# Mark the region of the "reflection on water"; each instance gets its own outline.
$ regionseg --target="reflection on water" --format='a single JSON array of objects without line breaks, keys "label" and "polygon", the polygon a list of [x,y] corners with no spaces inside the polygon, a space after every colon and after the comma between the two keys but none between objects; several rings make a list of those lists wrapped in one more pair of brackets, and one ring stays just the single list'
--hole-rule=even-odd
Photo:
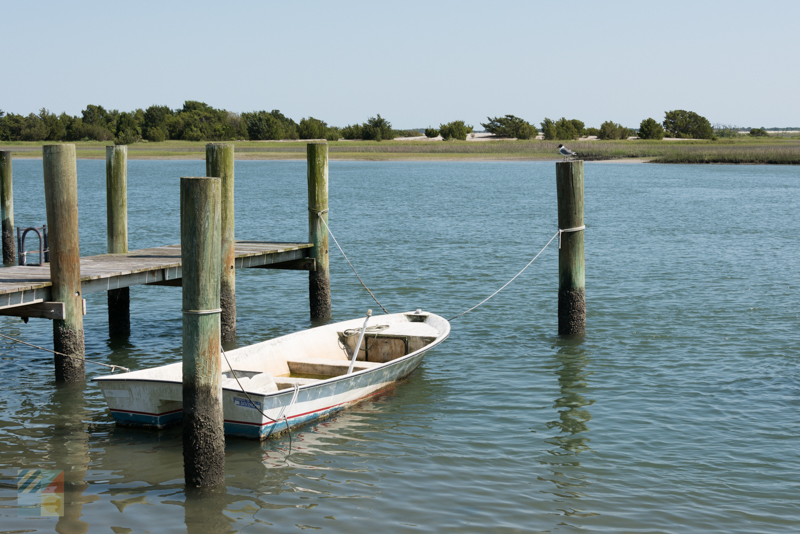
[{"label": "reflection on water", "polygon": [[89,416],[84,395],[85,384],[57,385],[52,394],[50,405],[43,413],[44,417],[52,418],[51,439],[46,443],[47,453],[54,463],[54,469],[64,471],[64,510],[54,529],[61,534],[82,534],[88,532],[90,524],[82,519],[83,513],[83,505],[96,501],[99,497],[83,495],[90,485],[85,481],[90,462],[89,447],[90,429],[87,423]]},{"label": "reflection on water", "polygon": [[[730,534],[797,531],[800,469],[797,448],[800,331],[796,302],[800,254],[787,254],[800,240],[800,230],[780,223],[795,217],[800,198],[797,168],[757,166],[587,165],[587,242],[588,336],[584,339],[556,338],[557,253],[551,248],[519,280],[485,306],[454,323],[451,338],[427,356],[419,372],[387,395],[295,432],[290,453],[287,437],[265,443],[226,440],[226,491],[200,496],[184,492],[180,427],[150,433],[115,426],[96,383],[72,389],[54,386],[52,355],[0,340],[0,532],[81,532],[292,531],[304,529],[372,534],[378,525],[388,532],[723,532]],[[552,234],[556,208],[552,163],[332,162],[331,208],[334,231],[364,279],[391,312],[424,307],[449,317],[480,301],[514,275]],[[181,288],[139,286],[131,290],[131,335],[109,339],[106,294],[87,294],[86,343],[88,359],[140,369],[181,361]],[[237,162],[236,233],[242,239],[304,240],[307,235],[306,162]],[[307,272],[240,270],[237,274],[237,342],[240,347],[314,326],[308,317]],[[179,234],[179,176],[203,175],[203,161],[129,161],[129,228],[131,249],[175,243]],[[17,517],[17,469],[62,469],[67,473],[65,517]],[[79,161],[80,241],[83,255],[105,252],[105,161]],[[45,215],[40,160],[15,162],[15,215],[23,227],[41,223]],[[334,320],[356,318],[375,305],[334,249],[330,252]],[[45,320],[0,317],[0,333],[52,348],[52,324]],[[88,378],[110,372],[87,364]]]},{"label": "reflection on water", "polygon": [[594,399],[587,398],[589,387],[588,377],[593,373],[587,370],[590,360],[588,351],[584,347],[584,338],[580,336],[563,336],[558,338],[553,348],[555,352],[550,367],[557,378],[558,386],[558,395],[552,406],[558,412],[558,419],[546,423],[547,429],[558,430],[557,434],[546,439],[546,443],[558,447],[547,451],[552,457],[544,462],[552,474],[549,480],[556,488],[552,493],[556,496],[555,500],[561,507],[557,509],[567,517],[587,517],[599,514],[588,511],[576,501],[587,497],[587,492],[590,482],[579,461],[579,454],[592,450],[588,444],[591,440],[587,435],[590,430],[588,423],[592,418],[586,407],[595,403]]},{"label": "reflection on water", "polygon": [[593,373],[585,369],[589,362],[588,353],[583,347],[583,337],[565,337],[559,339],[556,345],[558,349],[554,356],[555,372],[557,376],[561,396],[555,400],[553,408],[557,409],[559,419],[547,423],[547,428],[560,430],[559,434],[546,441],[561,448],[564,452],[550,451],[555,455],[563,456],[572,454],[576,456],[583,451],[590,450],[589,445],[590,438],[585,434],[590,431],[587,422],[592,419],[589,411],[582,408],[592,405],[595,401],[584,396],[589,387],[588,377]]}]

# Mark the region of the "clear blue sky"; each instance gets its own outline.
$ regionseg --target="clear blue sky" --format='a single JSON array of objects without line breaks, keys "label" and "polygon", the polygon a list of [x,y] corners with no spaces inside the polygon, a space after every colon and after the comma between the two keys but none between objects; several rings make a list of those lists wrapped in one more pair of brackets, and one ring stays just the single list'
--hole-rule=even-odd
[{"label": "clear blue sky", "polygon": [[78,114],[89,103],[126,111],[159,103],[178,109],[187,98],[237,112],[276,108],[297,121],[310,115],[341,127],[381,113],[397,128],[420,127],[461,119],[476,126],[488,116],[515,114],[537,124],[545,117],[579,119],[594,127],[607,119],[634,127],[647,116],[662,120],[665,109],[693,109],[713,122],[743,126],[800,126],[800,1],[701,1],[635,2],[433,1],[183,2],[164,0],[156,2],[27,2],[2,0],[0,110],[26,114],[44,107],[56,113]]}]

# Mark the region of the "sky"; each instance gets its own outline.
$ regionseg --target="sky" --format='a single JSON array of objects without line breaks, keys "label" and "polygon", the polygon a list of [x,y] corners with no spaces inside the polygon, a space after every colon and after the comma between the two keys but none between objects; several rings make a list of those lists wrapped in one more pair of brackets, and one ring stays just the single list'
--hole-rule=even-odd
[{"label": "sky", "polygon": [[666,110],[683,109],[698,112],[713,124],[774,127],[800,126],[800,1],[548,1],[310,1],[193,1],[81,2],[0,0],[2,12],[0,56],[0,109],[24,115],[41,109],[78,115],[89,103],[126,112],[156,104],[178,109],[188,99],[236,112],[277,109],[295,120],[312,116],[337,126],[363,122],[379,113],[397,129],[432,126],[461,119],[477,127],[489,117],[513,114],[537,125],[546,117],[578,119],[595,128],[608,119],[633,128],[650,116],[661,122]]}]

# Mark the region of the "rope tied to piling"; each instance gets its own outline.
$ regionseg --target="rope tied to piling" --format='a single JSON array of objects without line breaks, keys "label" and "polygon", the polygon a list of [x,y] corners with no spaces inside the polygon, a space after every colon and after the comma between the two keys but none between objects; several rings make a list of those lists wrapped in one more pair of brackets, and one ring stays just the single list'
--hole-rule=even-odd
[{"label": "rope tied to piling", "polygon": [[182,310],[182,314],[195,315],[203,315],[220,314],[222,311],[221,307],[216,309],[200,310]]},{"label": "rope tied to piling", "polygon": [[585,225],[580,225],[582,226],[566,229],[559,229],[558,231],[559,245],[559,249],[561,249],[561,234],[564,233],[569,233],[581,231],[585,230]]},{"label": "rope tied to piling", "polygon": [[65,354],[19,340],[0,333],[0,337],[41,350],[65,357],[70,358],[76,358],[92,364],[103,366],[111,368],[112,374],[118,368],[129,373],[130,369],[120,365],[108,364],[94,361],[79,357],[79,356]]},{"label": "rope tied to piling", "polygon": [[452,321],[479,307],[492,298],[508,286],[526,270],[544,251],[556,237],[560,236],[562,230],[559,230],[529,262],[510,280],[500,288],[481,302],[469,309],[447,320]]},{"label": "rope tied to piling", "polygon": [[[388,316],[389,313],[385,307],[381,304],[370,289],[368,288],[359,275],[342,248],[339,244],[327,223],[321,214],[328,211],[327,209],[321,212],[317,212],[319,220],[323,222],[328,232],[343,256],[351,268],[361,284],[375,301]],[[309,208],[309,211],[315,212],[316,211]]]},{"label": "rope tied to piling", "polygon": [[321,215],[325,213],[329,212],[329,209],[327,208],[323,210],[319,210],[312,208],[309,207],[308,210],[309,211],[318,215]]},{"label": "rope tied to piling", "polygon": [[[571,233],[585,230],[585,224],[578,227],[563,229],[559,229],[544,246],[519,272],[506,283],[496,291],[474,306],[447,320],[452,321],[479,307],[499,293],[503,290],[515,280],[537,259],[552,242],[557,236],[559,245],[559,249],[561,249],[561,237],[563,233]],[[335,237],[325,220],[321,217],[321,213],[328,211],[327,209],[320,212],[309,208],[309,211],[317,213],[320,219],[325,225],[328,232],[345,259],[357,277],[359,281],[385,313],[389,313],[382,305],[363,281],[359,275]],[[360,334],[360,329],[352,329],[357,330]]]}]

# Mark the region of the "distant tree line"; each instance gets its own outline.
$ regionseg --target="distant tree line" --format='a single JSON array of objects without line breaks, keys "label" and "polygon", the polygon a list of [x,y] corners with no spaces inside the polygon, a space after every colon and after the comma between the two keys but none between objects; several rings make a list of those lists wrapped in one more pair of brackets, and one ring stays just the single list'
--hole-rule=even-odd
[{"label": "distant tree line", "polygon": [[174,110],[166,106],[155,105],[130,112],[108,110],[98,105],[88,105],[77,117],[64,113],[57,115],[43,108],[36,114],[22,115],[0,111],[0,141],[113,141],[118,144],[130,144],[143,140],[158,142],[172,139],[194,141],[325,139],[336,142],[339,138],[376,140],[389,139],[400,136],[420,135],[418,131],[397,131],[392,129],[390,123],[379,115],[360,125],[353,125],[340,129],[313,117],[304,118],[298,123],[282,114],[279,110],[237,113],[213,107],[199,101],[186,101],[182,108]]},{"label": "distant tree line", "polygon": [[[391,123],[379,114],[360,124],[356,123],[339,128],[313,117],[304,118],[298,123],[277,110],[237,113],[213,107],[199,101],[186,101],[182,108],[174,110],[166,106],[155,105],[130,112],[108,110],[98,105],[88,105],[79,116],[57,115],[43,108],[36,114],[32,113],[26,116],[0,111],[0,141],[113,141],[118,144],[131,144],[141,140],[159,142],[171,139],[193,141],[324,139],[331,141],[342,139],[379,141],[421,135],[419,130],[400,131],[393,129]],[[642,139],[662,139],[666,136],[681,138],[711,139],[738,136],[738,127],[717,125],[713,128],[707,119],[691,111],[674,110],[665,112],[663,123],[649,117],[642,121],[637,132],[612,121],[603,122],[599,128],[587,128],[582,121],[563,117],[557,120],[546,118],[539,124],[544,140],[573,140],[585,136],[595,136],[602,140],[626,139],[635,135]],[[511,115],[500,117],[487,117],[487,123],[480,123],[486,132],[505,138],[533,139],[540,133],[538,128],[524,119]],[[459,120],[423,130],[429,139],[441,135],[446,140],[465,140],[474,128],[463,121]],[[766,135],[766,130],[753,128],[750,133],[753,137]]]}]

